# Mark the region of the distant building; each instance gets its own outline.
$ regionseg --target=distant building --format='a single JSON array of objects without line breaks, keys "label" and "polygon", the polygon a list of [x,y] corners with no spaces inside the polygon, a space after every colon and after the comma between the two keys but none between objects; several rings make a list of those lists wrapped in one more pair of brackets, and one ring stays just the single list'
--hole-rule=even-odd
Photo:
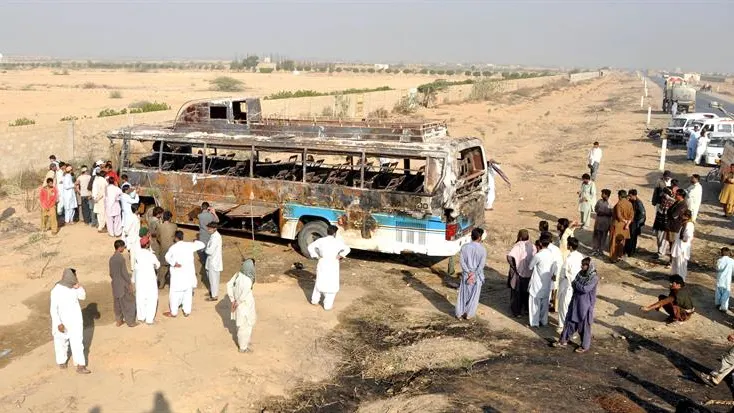
[{"label": "distant building", "polygon": [[389,68],[389,65],[387,64],[374,64],[374,69],[378,71],[381,70],[385,70]]},{"label": "distant building", "polygon": [[[270,69],[275,70],[277,66],[276,63],[270,62],[270,58],[264,58],[262,62],[259,62],[256,66],[256,71],[260,71],[260,69]],[[267,61],[264,60],[268,59],[267,60]]]},{"label": "distant building", "polygon": [[268,55],[268,57],[263,57],[262,59],[262,63],[271,63],[271,59]]}]

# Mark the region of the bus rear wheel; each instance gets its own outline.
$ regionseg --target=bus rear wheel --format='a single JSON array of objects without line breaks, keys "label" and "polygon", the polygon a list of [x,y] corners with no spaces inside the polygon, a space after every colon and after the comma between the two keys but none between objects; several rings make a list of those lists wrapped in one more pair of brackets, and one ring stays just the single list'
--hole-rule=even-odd
[{"label": "bus rear wheel", "polygon": [[325,221],[315,220],[306,223],[298,234],[297,237],[297,243],[300,251],[304,256],[308,256],[308,246],[313,242],[320,238],[325,237],[327,233],[328,224]]}]

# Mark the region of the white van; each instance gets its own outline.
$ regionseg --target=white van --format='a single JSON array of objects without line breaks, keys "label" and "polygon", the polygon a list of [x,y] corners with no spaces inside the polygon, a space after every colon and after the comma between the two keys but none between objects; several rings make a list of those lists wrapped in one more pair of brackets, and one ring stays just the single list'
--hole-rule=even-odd
[{"label": "white van", "polygon": [[706,120],[720,118],[716,113],[689,113],[678,115],[671,120],[666,130],[666,138],[673,143],[677,142],[679,143],[687,141],[688,132],[693,129],[693,124],[697,121],[701,121],[701,123]]},{"label": "white van", "polygon": [[700,134],[710,134],[710,136],[723,137],[734,137],[734,119],[726,118],[717,118],[715,119],[709,119],[694,121],[694,124],[697,123],[701,124]]}]

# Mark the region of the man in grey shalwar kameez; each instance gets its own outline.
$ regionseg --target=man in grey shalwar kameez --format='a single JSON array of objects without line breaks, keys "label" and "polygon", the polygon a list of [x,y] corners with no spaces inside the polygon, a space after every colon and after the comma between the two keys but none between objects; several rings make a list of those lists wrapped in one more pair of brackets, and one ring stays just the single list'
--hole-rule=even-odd
[{"label": "man in grey shalwar kameez", "polygon": [[481,292],[481,288],[485,280],[484,271],[486,260],[486,250],[481,242],[484,231],[479,228],[475,228],[471,234],[472,242],[463,246],[460,253],[460,263],[462,272],[455,312],[456,318],[472,319],[476,314]]},{"label": "man in grey shalwar kameez", "polygon": [[578,332],[582,341],[581,347],[574,350],[579,353],[586,352],[590,347],[592,335],[591,331],[593,322],[598,283],[599,279],[594,266],[591,262],[591,258],[583,258],[582,267],[572,284],[573,292],[572,300],[567,313],[563,330],[559,341],[555,345],[561,347],[566,346],[568,342],[575,333]]},{"label": "man in grey shalwar kameez", "polygon": [[113,298],[113,307],[116,323],[118,327],[125,323],[130,327],[134,327],[137,325],[136,316],[136,305],[133,286],[130,274],[127,268],[126,261],[122,254],[126,248],[124,241],[117,239],[114,243],[115,252],[109,260],[109,272],[111,279]]}]

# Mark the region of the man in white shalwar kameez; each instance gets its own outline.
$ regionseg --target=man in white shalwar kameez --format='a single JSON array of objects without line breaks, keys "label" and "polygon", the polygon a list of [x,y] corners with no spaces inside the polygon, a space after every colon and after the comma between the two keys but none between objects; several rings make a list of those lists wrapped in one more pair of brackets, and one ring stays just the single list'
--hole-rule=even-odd
[{"label": "man in white shalwar kameez", "polygon": [[694,162],[696,165],[700,165],[702,159],[706,151],[708,145],[710,141],[709,134],[710,133],[706,133],[701,136],[697,139],[696,145]]},{"label": "man in white shalwar kameez", "polygon": [[205,270],[206,268],[209,284],[210,296],[205,301],[218,301],[218,295],[221,272],[223,270],[222,247],[222,238],[217,229],[218,223],[213,221],[208,223],[206,227],[209,237],[205,251],[206,255]]},{"label": "man in white shalwar kameez", "polygon": [[687,210],[683,212],[682,216],[685,222],[680,231],[675,234],[675,239],[671,248],[671,275],[680,275],[685,282],[687,275],[687,266],[691,256],[692,242],[694,235],[694,224],[691,219],[692,216],[691,211]]},{"label": "man in white shalwar kameez", "polygon": [[318,305],[323,294],[323,307],[326,311],[332,309],[334,300],[339,288],[340,265],[339,261],[348,255],[351,250],[342,240],[335,237],[338,230],[337,226],[329,225],[327,232],[327,236],[319,239],[311,243],[307,248],[309,253],[310,257],[318,259],[316,280],[311,299],[311,304]]},{"label": "man in white shalwar kameez", "polygon": [[231,303],[231,320],[234,320],[237,328],[237,344],[241,353],[250,352],[250,339],[256,320],[255,302],[253,293],[253,289],[255,280],[255,263],[254,259],[247,259],[243,263],[239,272],[234,275],[227,284],[227,294]]},{"label": "man in white shalwar kameez", "polygon": [[496,173],[492,166],[491,162],[487,162],[487,182],[488,190],[485,205],[485,210],[493,210],[493,204],[496,198],[496,182],[495,177]]},{"label": "man in white shalwar kameez", "polygon": [[57,216],[63,217],[64,210],[63,201],[63,179],[65,172],[66,164],[60,161],[57,168],[55,172],[55,182],[59,196],[59,200],[57,204]]},{"label": "man in white shalwar kameez", "polygon": [[76,274],[73,269],[68,268],[64,270],[62,278],[53,288],[50,295],[50,306],[51,324],[55,353],[56,362],[62,370],[67,368],[69,347],[71,349],[72,357],[77,367],[77,372],[81,374],[87,374],[91,373],[86,367],[86,360],[84,352],[83,335],[83,318],[79,301],[86,299],[86,293],[83,287],[79,284]]},{"label": "man in white shalwar kameez", "polygon": [[192,309],[192,300],[193,290],[197,284],[194,260],[194,253],[206,247],[203,242],[196,240],[192,242],[186,242],[182,231],[176,231],[174,238],[175,242],[168,250],[165,256],[166,261],[170,266],[170,278],[169,301],[170,310],[162,314],[167,317],[177,317],[179,305],[183,307],[184,316],[188,317]]},{"label": "man in white shalwar kameez", "polygon": [[577,251],[579,244],[578,239],[572,237],[567,240],[567,245],[570,252],[566,258],[561,272],[559,288],[558,294],[559,298],[558,321],[558,325],[557,332],[562,332],[566,316],[573,294],[573,289],[572,284],[575,279],[577,274],[581,271],[582,265],[583,255]]},{"label": "man in white shalwar kameez", "polygon": [[547,248],[551,243],[549,238],[545,237],[541,237],[540,243],[541,249],[531,260],[529,267],[532,271],[529,287],[529,323],[531,327],[544,326],[548,324],[548,315],[550,300],[552,281],[554,275],[558,270],[557,260],[554,254]]},{"label": "man in white shalwar kameez", "polygon": [[700,183],[700,176],[697,174],[693,174],[690,179],[691,185],[686,189],[687,193],[686,201],[687,207],[691,212],[692,216],[692,222],[696,222],[697,217],[700,207],[702,199],[702,186]]},{"label": "man in white shalwar kameez", "polygon": [[132,281],[135,285],[136,303],[137,317],[138,321],[144,321],[148,326],[154,323],[158,302],[158,294],[157,273],[160,263],[156,255],[150,248],[150,239],[148,235],[144,235],[139,242],[140,248],[136,251],[135,258],[135,270],[133,273]]},{"label": "man in white shalwar kameez", "polygon": [[[135,213],[127,219],[126,224],[123,228],[123,239],[128,247],[130,258],[130,268],[134,275],[135,272],[136,259],[136,254],[140,247],[140,230],[141,226],[139,217],[137,213]],[[138,205],[134,203],[133,207],[137,210]]]},{"label": "man in white shalwar kameez", "polygon": [[126,183],[121,186],[122,193],[120,196],[120,200],[122,212],[122,225],[124,229],[127,226],[129,222],[137,212],[137,208],[140,200],[135,190],[130,184]]},{"label": "man in white shalwar kameez", "polygon": [[63,175],[60,196],[64,211],[64,220],[65,224],[72,224],[77,206],[78,206],[75,189],[75,183],[72,174],[72,166],[67,166]]},{"label": "man in white shalwar kameez", "polygon": [[97,224],[98,224],[97,229],[99,233],[105,232],[106,222],[107,220],[105,212],[105,198],[107,183],[104,172],[98,172],[93,182],[92,191],[92,199],[94,203],[93,212],[96,216]]}]

